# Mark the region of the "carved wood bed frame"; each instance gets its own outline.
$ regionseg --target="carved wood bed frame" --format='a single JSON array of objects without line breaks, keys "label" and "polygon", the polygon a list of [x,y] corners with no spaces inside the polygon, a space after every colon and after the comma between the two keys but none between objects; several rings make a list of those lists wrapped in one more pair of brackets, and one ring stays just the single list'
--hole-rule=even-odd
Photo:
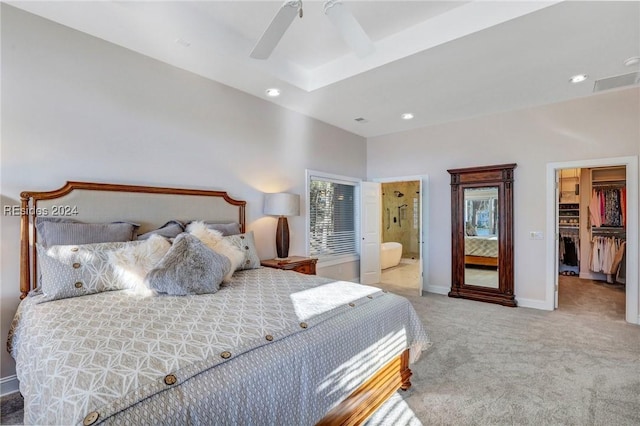
[{"label": "carved wood bed frame", "polygon": [[465,255],[465,264],[472,265],[488,266],[492,266],[497,267],[498,265],[498,258],[496,257],[479,256],[469,255]]},{"label": "carved wood bed frame", "polygon": [[[154,194],[184,196],[216,197],[237,208],[237,219],[241,226],[241,232],[245,232],[245,216],[246,202],[232,198],[224,191],[159,187],[83,182],[68,182],[58,190],[42,192],[30,191],[21,192],[21,210],[20,283],[21,299],[27,296],[30,290],[35,288],[36,264],[36,249],[37,233],[35,229],[35,221],[39,211],[38,202],[59,199],[77,190],[93,191],[111,193]],[[358,425],[365,421],[386,401],[399,389],[406,390],[411,386],[410,379],[412,374],[409,368],[409,349],[405,349],[400,355],[396,356],[319,421],[317,425]],[[169,214],[168,219],[176,219],[175,215]]]}]

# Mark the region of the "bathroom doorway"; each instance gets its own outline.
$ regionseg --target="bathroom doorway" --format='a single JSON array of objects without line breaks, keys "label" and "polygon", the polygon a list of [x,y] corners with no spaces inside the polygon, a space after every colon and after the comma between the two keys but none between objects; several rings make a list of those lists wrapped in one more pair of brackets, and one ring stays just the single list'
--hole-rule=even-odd
[{"label": "bathroom doorway", "polygon": [[380,286],[390,290],[413,295],[422,295],[423,279],[425,269],[423,263],[424,256],[423,249],[425,222],[423,218],[423,205],[426,177],[421,176],[378,179],[381,183],[381,251],[380,255],[381,271],[381,279]]}]

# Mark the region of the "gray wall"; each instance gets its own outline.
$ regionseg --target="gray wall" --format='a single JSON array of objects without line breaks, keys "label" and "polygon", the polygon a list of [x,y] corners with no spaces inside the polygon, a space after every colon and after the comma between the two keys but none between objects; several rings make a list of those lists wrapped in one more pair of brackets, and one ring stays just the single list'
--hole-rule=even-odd
[{"label": "gray wall", "polygon": [[546,231],[546,163],[627,156],[638,156],[640,152],[640,88],[636,87],[596,95],[571,101],[444,124],[368,139],[367,160],[367,174],[369,179],[390,176],[428,174],[429,178],[429,265],[428,286],[445,291],[450,288],[451,278],[450,232],[451,228],[450,176],[446,169],[508,163],[518,163],[515,172],[515,296],[530,305],[538,305],[545,300],[545,240],[529,240],[529,231]]},{"label": "gray wall", "polygon": [[[255,232],[260,258],[275,257],[274,241],[276,218],[262,216],[262,193],[286,191],[305,195],[305,168],[365,178],[366,142],[363,138],[217,83],[2,4],[1,8],[2,64],[2,98],[1,193],[3,206],[19,203],[20,190],[54,190],[69,180],[175,186],[226,190],[234,197],[248,201],[247,216],[248,228]],[[6,336],[19,298],[19,217],[3,217],[0,236],[1,252],[0,277],[1,335]],[[299,217],[290,218],[291,254],[305,254],[304,210]],[[357,263],[319,270],[320,274],[350,281],[358,276]],[[14,374],[13,360],[2,350],[1,378]]]}]

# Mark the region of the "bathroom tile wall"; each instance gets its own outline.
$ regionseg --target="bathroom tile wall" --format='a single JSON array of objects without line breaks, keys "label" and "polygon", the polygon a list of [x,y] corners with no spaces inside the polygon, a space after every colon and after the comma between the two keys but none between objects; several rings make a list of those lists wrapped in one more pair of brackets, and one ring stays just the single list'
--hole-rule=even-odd
[{"label": "bathroom tile wall", "polygon": [[403,246],[403,258],[419,258],[419,213],[418,209],[419,201],[419,181],[406,181],[404,182],[396,182],[382,183],[382,242],[389,242],[393,241],[400,242]]}]

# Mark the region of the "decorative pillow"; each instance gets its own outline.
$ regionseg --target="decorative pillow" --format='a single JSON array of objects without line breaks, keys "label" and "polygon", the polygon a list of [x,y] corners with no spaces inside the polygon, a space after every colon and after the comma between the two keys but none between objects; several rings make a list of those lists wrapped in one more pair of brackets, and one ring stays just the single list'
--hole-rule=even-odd
[{"label": "decorative pillow", "polygon": [[223,237],[224,239],[240,249],[244,253],[244,257],[238,269],[239,270],[260,268],[260,262],[255,245],[253,230],[247,233]]},{"label": "decorative pillow", "polygon": [[175,240],[171,248],[162,259],[157,267],[151,270],[146,278],[149,288],[160,293],[180,296],[192,294],[216,293],[223,278],[231,268],[231,264],[228,258],[210,249],[196,237],[187,233],[181,233]]},{"label": "decorative pillow", "polygon": [[203,242],[206,246],[220,254],[222,254],[229,258],[231,264],[231,268],[224,278],[223,282],[228,282],[231,278],[234,272],[240,268],[245,256],[243,251],[239,248],[223,238],[220,232],[207,228],[207,225],[202,222],[191,222],[187,227],[187,232],[193,235]]},{"label": "decorative pillow", "polygon": [[121,242],[132,241],[135,237],[139,225],[126,222],[100,223],[85,223],[67,219],[59,218],[54,218],[38,217],[36,220],[36,227],[39,237],[39,243],[46,247],[61,245],[78,245],[109,242]]},{"label": "decorative pillow", "polygon": [[[207,221],[202,221],[208,228],[217,231],[221,232],[222,236],[227,236],[236,235],[241,233],[241,229],[240,224],[236,222],[226,223],[218,223]],[[199,222],[201,221],[193,221],[188,224]]]},{"label": "decorative pillow", "polygon": [[465,225],[465,232],[467,236],[476,236],[477,234],[476,227],[470,222],[466,222]]},{"label": "decorative pillow", "polygon": [[148,290],[145,283],[145,278],[150,271],[157,266],[166,254],[171,249],[171,244],[165,237],[154,234],[147,239],[136,244],[132,244],[109,252],[109,259],[116,275],[123,281],[128,283],[129,287],[143,294]]},{"label": "decorative pillow", "polygon": [[109,260],[110,252],[131,245],[141,244],[137,242],[110,242],[84,245],[59,245],[46,248],[37,243],[38,261],[41,280],[40,285],[41,291],[45,296],[43,301],[48,301],[91,294],[105,291],[125,289],[130,285],[116,274]]},{"label": "decorative pillow", "polygon": [[174,238],[176,237],[185,230],[185,225],[181,222],[177,220],[171,220],[159,228],[148,232],[138,236],[137,240],[145,240],[149,238],[154,235],[159,235],[163,237],[170,238]]}]

